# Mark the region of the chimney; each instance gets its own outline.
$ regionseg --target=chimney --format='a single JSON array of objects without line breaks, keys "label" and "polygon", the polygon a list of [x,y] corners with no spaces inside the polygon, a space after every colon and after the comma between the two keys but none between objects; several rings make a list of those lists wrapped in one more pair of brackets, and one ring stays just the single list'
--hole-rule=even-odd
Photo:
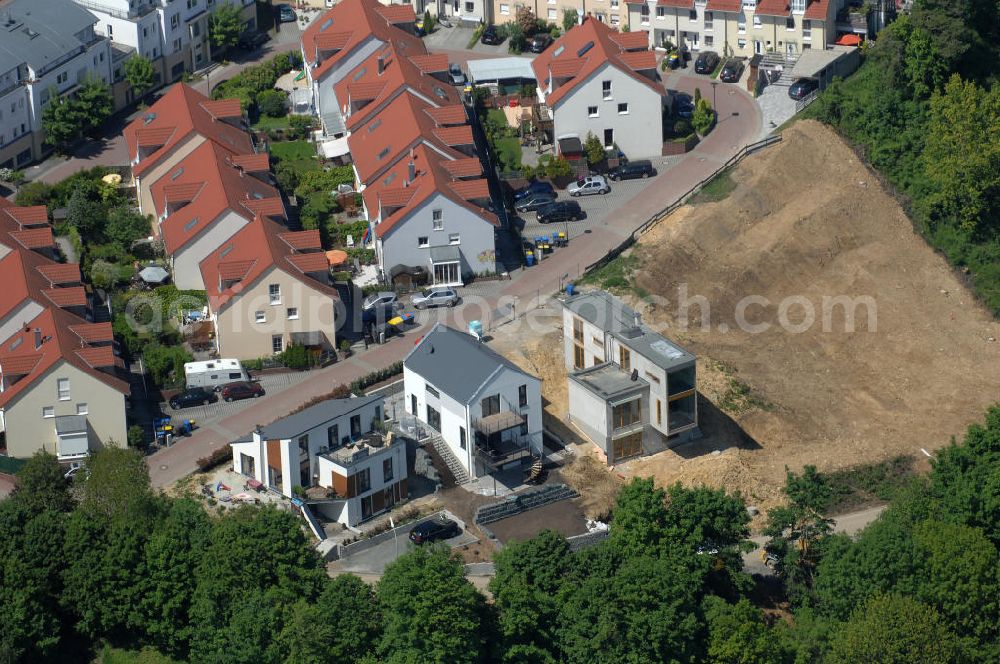
[{"label": "chimney", "polygon": [[385,62],[384,55],[379,55],[377,62],[377,71],[378,75],[383,75],[385,68]]},{"label": "chimney", "polygon": [[42,336],[40,328],[34,328],[34,338],[35,350],[41,349],[42,344]]},{"label": "chimney", "polygon": [[408,165],[408,180],[412,182],[415,178],[415,163],[411,160]]},{"label": "chimney", "polygon": [[641,325],[641,317],[640,313],[636,312],[634,314],[634,326],[638,329]]}]

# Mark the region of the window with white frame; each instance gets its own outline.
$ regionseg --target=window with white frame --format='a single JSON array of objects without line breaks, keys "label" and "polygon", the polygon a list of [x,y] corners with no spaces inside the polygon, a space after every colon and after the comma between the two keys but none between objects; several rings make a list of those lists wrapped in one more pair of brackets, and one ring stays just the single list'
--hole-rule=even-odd
[{"label": "window with white frame", "polygon": [[745,49],[747,44],[747,40],[745,39],[738,39],[737,45],[739,49]]},{"label": "window with white frame", "polygon": [[714,17],[712,12],[706,11],[704,15],[704,30],[713,30],[714,26],[713,21]]},{"label": "window with white frame", "polygon": [[54,406],[43,406],[42,409],[42,417],[47,419],[54,418]]},{"label": "window with white frame", "polygon": [[618,114],[622,115],[623,114],[629,114],[629,107],[628,103],[619,103],[617,106],[618,110]]},{"label": "window with white frame", "polygon": [[805,40],[811,39],[811,20],[807,19],[803,19],[802,24],[802,35]]},{"label": "window with white frame", "polygon": [[612,10],[616,10],[620,8],[620,4],[619,0],[611,0],[610,5],[610,6]]},{"label": "window with white frame", "polygon": [[599,111],[598,106],[588,106],[587,111],[588,117],[593,118],[599,117]]},{"label": "window with white frame", "polygon": [[437,209],[432,211],[432,224],[433,230],[443,230],[443,210]]},{"label": "window with white frame", "polygon": [[690,10],[689,11],[689,21],[692,22],[696,22],[698,19],[697,9],[692,9]]},{"label": "window with white frame", "polygon": [[475,11],[475,7],[474,2],[465,2],[464,6],[465,8],[465,13],[469,13],[470,14],[474,12]]},{"label": "window with white frame", "polygon": [[556,20],[557,18],[557,10],[553,8],[549,8],[547,11],[547,16],[548,20]]},{"label": "window with white frame", "polygon": [[273,305],[281,303],[281,299],[280,284],[269,284],[269,302]]},{"label": "window with white frame", "polygon": [[283,336],[279,334],[280,335],[272,335],[272,353],[279,353],[283,352],[284,348],[283,340]]},{"label": "window with white frame", "polygon": [[610,22],[611,26],[615,27],[619,26],[620,23],[620,19],[618,15],[614,14],[610,16]]},{"label": "window with white frame", "polygon": [[704,42],[706,47],[710,47],[714,46],[714,37],[711,35],[705,35],[704,38]]},{"label": "window with white frame", "polygon": [[182,48],[182,39],[178,38],[174,40],[173,45],[173,51],[174,53],[179,52]]},{"label": "window with white frame", "polygon": [[762,26],[762,24],[760,16],[755,15],[753,18],[753,24],[755,29],[760,29]]},{"label": "window with white frame", "polygon": [[790,0],[791,12],[801,13],[805,11],[806,5],[806,0]]},{"label": "window with white frame", "polygon": [[297,320],[299,317],[298,307],[288,307],[286,310],[286,315],[287,319],[292,320]]},{"label": "window with white frame", "polygon": [[602,91],[603,99],[607,100],[612,98],[612,81],[606,80],[602,82]]},{"label": "window with white frame", "polygon": [[503,15],[509,15],[510,13],[510,8],[509,4],[501,3],[500,6],[500,14]]},{"label": "window with white frame", "polygon": [[737,26],[738,32],[742,34],[746,32],[746,18],[745,14],[741,13],[737,17]]},{"label": "window with white frame", "polygon": [[70,382],[69,378],[57,378],[57,395],[59,401],[67,401],[71,399]]},{"label": "window with white frame", "polygon": [[417,238],[418,242],[418,248],[425,248],[429,246],[428,236],[420,236]]},{"label": "window with white frame", "polygon": [[88,403],[76,403],[76,415],[88,415]]},{"label": "window with white frame", "polygon": [[648,25],[649,21],[650,11],[648,5],[644,3],[640,7],[640,19],[642,24]]},{"label": "window with white frame", "polygon": [[68,79],[68,73],[66,72],[62,72],[64,73],[60,73],[57,77],[57,84],[61,84],[65,83]]},{"label": "window with white frame", "polygon": [[786,20],[786,31],[791,31],[795,29],[795,21],[794,17],[788,17]]},{"label": "window with white frame", "polygon": [[266,323],[266,315],[264,311],[255,311],[255,323]]},{"label": "window with white frame", "polygon": [[742,6],[743,8],[755,10],[757,6],[757,0],[742,0]]},{"label": "window with white frame", "polygon": [[659,19],[664,19],[665,17],[665,7],[660,6],[656,6],[656,17]]},{"label": "window with white frame", "polygon": [[450,233],[449,236],[449,244],[456,245],[460,244],[460,233]]}]

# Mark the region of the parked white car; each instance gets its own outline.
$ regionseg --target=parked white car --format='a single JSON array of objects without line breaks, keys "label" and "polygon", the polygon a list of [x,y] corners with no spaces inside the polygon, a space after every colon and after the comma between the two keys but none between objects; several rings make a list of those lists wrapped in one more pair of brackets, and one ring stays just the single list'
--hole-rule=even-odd
[{"label": "parked white car", "polygon": [[576,182],[568,187],[567,191],[570,196],[577,197],[585,195],[598,194],[605,194],[610,191],[610,187],[604,177],[599,176],[588,176],[580,179]]},{"label": "parked white car", "polygon": [[423,309],[429,307],[445,306],[452,307],[458,303],[459,299],[458,295],[453,289],[445,287],[434,287],[423,291],[417,294],[412,297],[412,305],[417,309]]}]

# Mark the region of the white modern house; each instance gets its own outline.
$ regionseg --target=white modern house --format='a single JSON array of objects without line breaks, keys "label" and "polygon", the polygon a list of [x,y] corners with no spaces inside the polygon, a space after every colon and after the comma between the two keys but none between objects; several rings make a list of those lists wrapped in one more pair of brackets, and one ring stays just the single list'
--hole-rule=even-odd
[{"label": "white modern house", "polygon": [[471,336],[437,323],[408,354],[404,361],[405,405],[407,412],[440,434],[448,449],[473,479],[522,463],[526,458],[542,455],[542,409],[539,379],[527,373]]},{"label": "white modern house", "polygon": [[618,147],[629,158],[661,156],[663,147],[663,101],[665,90],[658,77],[655,54],[649,50],[646,33],[620,33],[590,16],[563,35],[533,61],[541,112],[551,114],[553,126],[551,139],[559,146],[562,153],[568,153],[570,144],[576,152],[591,133],[597,136],[606,148]]},{"label": "white modern house", "polygon": [[44,135],[41,125],[42,110],[52,96],[71,94],[91,76],[109,85],[112,80],[110,42],[95,32],[96,17],[70,0],[9,0],[0,7],[0,101],[0,167],[20,167],[41,158],[46,149],[43,145]]},{"label": "white modern house", "polygon": [[609,464],[645,453],[653,453],[700,436],[698,426],[695,357],[642,323],[640,315],[613,296],[603,291],[593,291],[572,296],[563,301],[564,356],[568,374],[569,417],[571,422],[600,448]]},{"label": "white modern house", "polygon": [[293,497],[295,488],[323,487],[330,490],[330,497],[317,500],[318,508],[329,518],[351,527],[389,509],[408,495],[405,441],[381,434],[384,412],[384,398],[379,396],[325,400],[265,426],[259,426],[246,438],[232,443],[234,470],[287,497]]}]

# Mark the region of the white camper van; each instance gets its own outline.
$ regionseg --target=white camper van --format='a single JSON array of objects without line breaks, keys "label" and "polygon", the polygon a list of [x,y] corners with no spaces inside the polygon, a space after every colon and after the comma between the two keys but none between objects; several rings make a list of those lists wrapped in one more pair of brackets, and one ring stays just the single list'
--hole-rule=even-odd
[{"label": "white camper van", "polygon": [[226,384],[238,381],[247,381],[251,378],[237,359],[220,359],[214,360],[189,362],[184,364],[186,388],[202,387],[207,389],[218,390]]}]

